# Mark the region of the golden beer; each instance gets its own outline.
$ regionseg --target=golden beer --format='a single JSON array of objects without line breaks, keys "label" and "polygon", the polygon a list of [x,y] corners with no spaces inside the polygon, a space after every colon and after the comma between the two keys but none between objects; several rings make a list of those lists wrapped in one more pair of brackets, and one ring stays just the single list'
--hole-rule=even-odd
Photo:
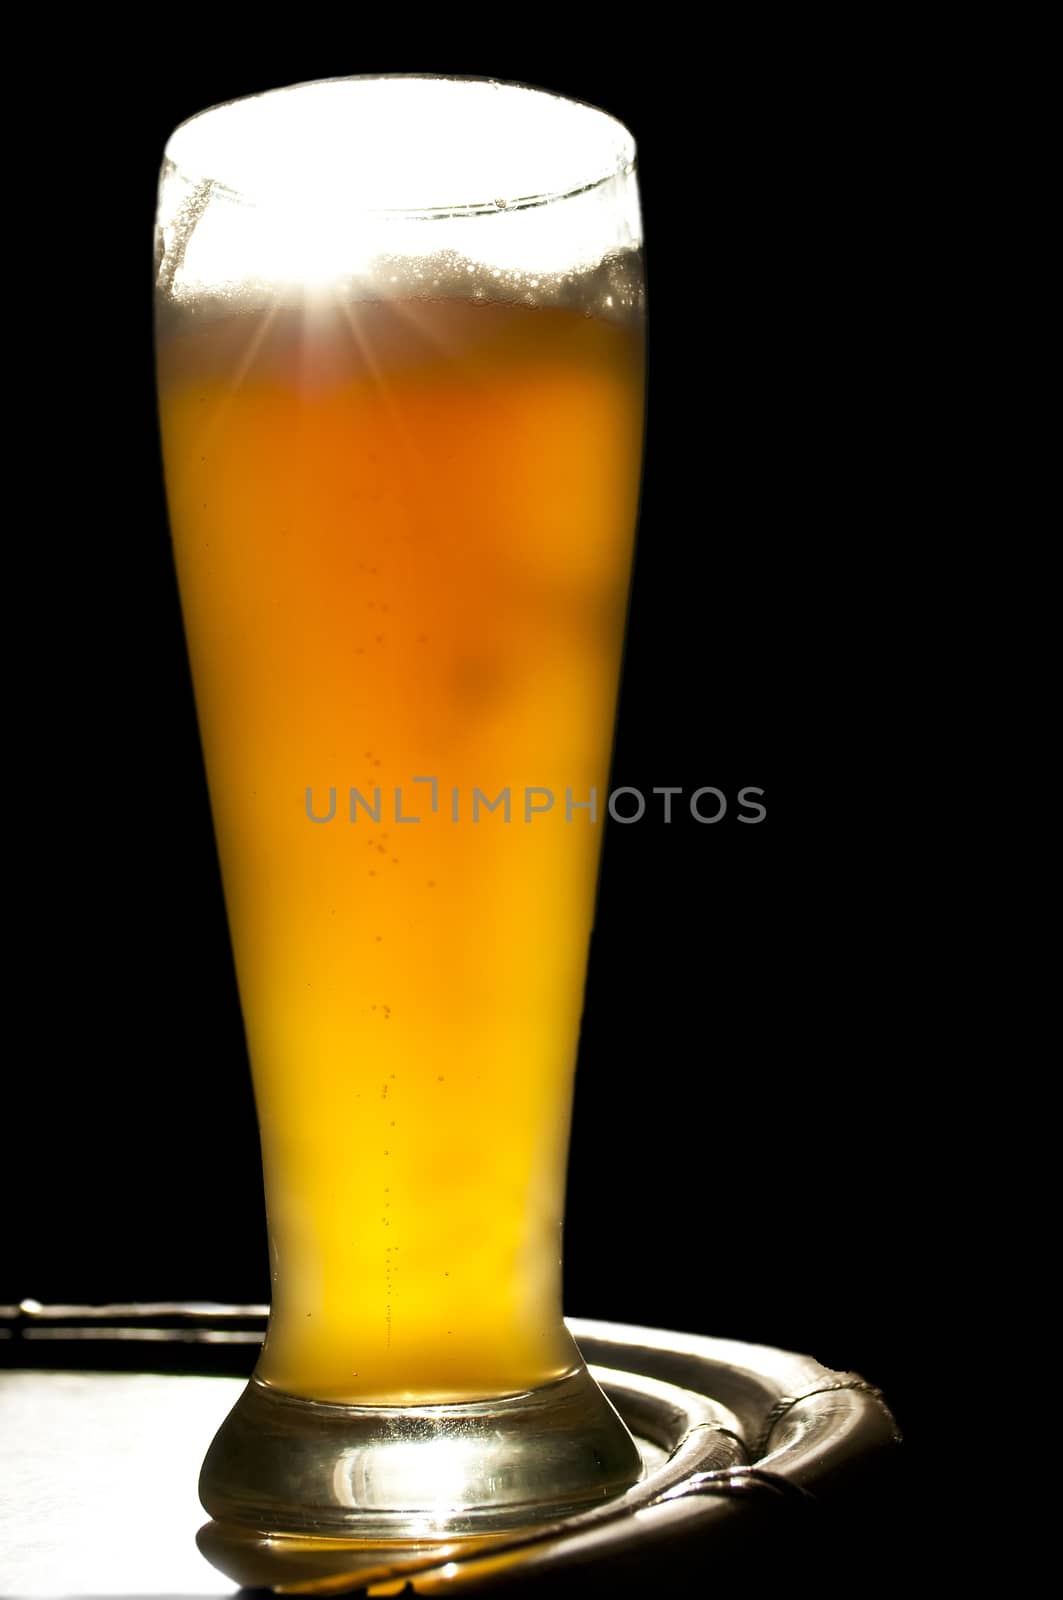
[{"label": "golden beer", "polygon": [[176,564],[260,1127],[273,1283],[268,1331],[254,1374],[212,1442],[199,1477],[202,1503],[223,1528],[373,1542],[493,1534],[596,1505],[638,1481],[640,1453],[567,1332],[561,1314],[561,1239],[572,1088],[597,875],[641,466],[643,386],[641,231],[631,134],[602,111],[517,84],[402,76],[305,84],[211,109],[175,130],[163,166],[156,231],[157,376],[166,483]]},{"label": "golden beer", "polygon": [[172,533],[261,1130],[273,1278],[272,1319],[257,1377],[287,1394],[358,1404],[456,1401],[532,1390],[574,1369],[578,1358],[560,1317],[560,1255],[569,1113],[604,810],[640,470],[644,349],[637,310],[600,314],[484,296],[477,300],[459,294],[338,302],[324,298],[240,314],[173,317],[159,327],[160,408]]}]

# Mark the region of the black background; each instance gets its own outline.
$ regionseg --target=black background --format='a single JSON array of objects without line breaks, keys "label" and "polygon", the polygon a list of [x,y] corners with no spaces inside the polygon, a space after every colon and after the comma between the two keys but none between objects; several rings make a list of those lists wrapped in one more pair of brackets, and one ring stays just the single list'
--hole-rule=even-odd
[{"label": "black background", "polygon": [[[883,220],[893,202],[888,136],[869,109],[883,93],[862,39],[844,70],[810,34],[751,31],[700,56],[662,39],[669,66],[604,26],[601,44],[589,49],[472,45],[369,44],[357,35],[320,49],[244,44],[228,53],[173,38],[136,71],[101,72],[69,90],[69,133],[32,184],[39,356],[24,400],[40,455],[41,583],[61,574],[66,600],[44,605],[42,653],[61,652],[64,671],[40,678],[44,729],[25,844],[42,884],[28,928],[34,1028],[16,1079],[41,1097],[28,1122],[29,1173],[0,1265],[0,1300],[266,1300],[268,1275],[254,1114],[167,534],[154,411],[149,268],[157,165],[172,126],[208,104],[290,82],[354,72],[446,71],[527,81],[601,105],[630,126],[639,145],[649,292],[649,421],[642,507],[613,784],[719,786],[732,800],[720,824],[609,824],[579,1060],[566,1229],[565,1302],[568,1312],[797,1348],[883,1386],[917,1453],[923,1436],[910,1331],[920,1320],[909,1275],[920,1087],[897,1011],[906,966],[892,930],[890,872],[855,756],[865,712],[860,638],[891,513],[889,472],[878,446],[892,403],[879,384],[880,343],[891,312],[885,269],[899,246]],[[737,823],[737,791],[759,785],[768,817],[757,827]]]}]

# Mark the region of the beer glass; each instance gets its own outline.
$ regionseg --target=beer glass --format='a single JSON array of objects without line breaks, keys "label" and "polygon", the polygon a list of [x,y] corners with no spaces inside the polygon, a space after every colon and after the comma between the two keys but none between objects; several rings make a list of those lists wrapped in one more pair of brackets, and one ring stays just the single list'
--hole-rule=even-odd
[{"label": "beer glass", "polygon": [[499,1531],[587,1507],[627,1488],[641,1474],[636,1446],[588,1372],[561,1319],[559,1261],[571,1095],[596,884],[640,479],[644,374],[640,219],[631,134],[605,112],[535,89],[487,80],[401,75],[302,84],[207,110],[179,127],[166,145],[156,235],[157,373],[165,475],[175,560],[256,1099],[266,1190],[273,1295],[267,1337],[253,1378],[209,1450],[199,1487],[214,1518],[257,1529],[386,1539]]}]

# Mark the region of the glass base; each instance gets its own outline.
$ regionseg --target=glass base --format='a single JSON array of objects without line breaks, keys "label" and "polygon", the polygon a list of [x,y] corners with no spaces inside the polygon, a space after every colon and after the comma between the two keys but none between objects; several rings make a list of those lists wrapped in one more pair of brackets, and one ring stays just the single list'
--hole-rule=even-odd
[{"label": "glass base", "polygon": [[538,1390],[466,1404],[384,1407],[325,1404],[287,1395],[253,1378],[211,1444],[200,1477],[200,1501],[214,1519],[262,1531],[379,1539],[444,1538],[452,1535],[500,1532],[584,1510],[626,1490],[642,1477],[642,1462],[633,1439],[608,1400],[584,1367]]}]

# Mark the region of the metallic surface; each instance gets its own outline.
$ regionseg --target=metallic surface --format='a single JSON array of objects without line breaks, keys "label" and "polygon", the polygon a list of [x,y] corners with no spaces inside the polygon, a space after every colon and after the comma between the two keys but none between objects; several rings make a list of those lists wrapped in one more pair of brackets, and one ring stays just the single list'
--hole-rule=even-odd
[{"label": "metallic surface", "polygon": [[[198,1467],[211,1436],[244,1385],[242,1380],[214,1377],[20,1370],[0,1372],[0,1543],[4,1593],[11,1596],[230,1595],[238,1583],[279,1585],[289,1592],[331,1592],[408,1580],[420,1594],[477,1586],[518,1586],[581,1572],[609,1584],[617,1573],[639,1574],[651,1593],[653,1574],[666,1572],[681,1547],[709,1564],[724,1542],[835,1501],[897,1442],[896,1426],[881,1396],[853,1374],[831,1372],[810,1358],[769,1347],[571,1318],[568,1323],[598,1381],[638,1439],[646,1471],[642,1482],[608,1505],[522,1533],[385,1547],[350,1541],[270,1538],[212,1523],[200,1531],[199,1546],[226,1575],[211,1571],[196,1549]],[[91,1312],[24,1309],[6,1320],[5,1362],[15,1365],[27,1330],[74,1335],[66,1350],[58,1338],[45,1343],[69,1362],[91,1360]],[[149,1334],[151,1322],[172,1322],[175,1334],[248,1332],[262,1308],[167,1308],[138,1319],[137,1308],[116,1308],[106,1325]]]}]

